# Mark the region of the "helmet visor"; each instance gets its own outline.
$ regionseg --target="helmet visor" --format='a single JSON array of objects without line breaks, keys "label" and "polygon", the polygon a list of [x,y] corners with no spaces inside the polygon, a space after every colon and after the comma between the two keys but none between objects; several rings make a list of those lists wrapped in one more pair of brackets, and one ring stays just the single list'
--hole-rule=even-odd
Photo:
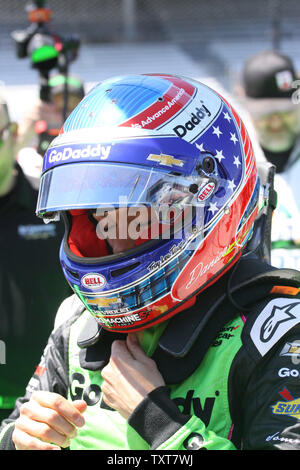
[{"label": "helmet visor", "polygon": [[[210,183],[211,178],[201,175],[197,172],[189,177],[171,174],[151,168],[120,164],[94,163],[79,163],[72,165],[63,165],[53,168],[42,175],[37,206],[37,215],[47,217],[47,213],[73,209],[80,209],[104,207],[115,207],[145,205],[161,205],[182,207],[197,200],[198,189]],[[216,187],[215,182],[212,187]]]}]

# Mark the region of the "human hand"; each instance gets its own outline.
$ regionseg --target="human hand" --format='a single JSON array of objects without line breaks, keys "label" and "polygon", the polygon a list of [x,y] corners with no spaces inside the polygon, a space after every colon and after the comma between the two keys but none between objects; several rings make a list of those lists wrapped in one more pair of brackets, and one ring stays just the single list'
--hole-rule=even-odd
[{"label": "human hand", "polygon": [[29,401],[23,404],[20,408],[20,416],[16,421],[12,439],[17,450],[59,450],[70,445],[70,439],[76,436],[76,428],[84,426],[84,419],[82,415],[88,405],[82,400],[70,402],[65,398],[58,394],[45,391],[38,391],[33,393]]},{"label": "human hand", "polygon": [[117,340],[113,342],[109,363],[102,369],[102,376],[104,381],[101,387],[103,392],[103,398],[107,405],[116,410],[127,420],[136,407],[144,398],[149,393],[156,388],[165,384],[164,380],[157,368],[155,361],[148,357],[139,345],[136,335],[132,333],[127,336],[126,341]]}]

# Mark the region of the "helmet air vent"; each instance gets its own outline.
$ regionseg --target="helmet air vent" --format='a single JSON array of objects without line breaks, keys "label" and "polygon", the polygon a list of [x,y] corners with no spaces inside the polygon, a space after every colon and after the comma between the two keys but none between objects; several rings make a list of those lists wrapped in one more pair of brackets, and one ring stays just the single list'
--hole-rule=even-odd
[{"label": "helmet air vent", "polygon": [[133,264],[132,264],[129,266],[124,267],[113,271],[111,271],[111,276],[114,277],[114,278],[126,273],[134,269],[141,264],[139,263],[141,262],[137,262]]}]

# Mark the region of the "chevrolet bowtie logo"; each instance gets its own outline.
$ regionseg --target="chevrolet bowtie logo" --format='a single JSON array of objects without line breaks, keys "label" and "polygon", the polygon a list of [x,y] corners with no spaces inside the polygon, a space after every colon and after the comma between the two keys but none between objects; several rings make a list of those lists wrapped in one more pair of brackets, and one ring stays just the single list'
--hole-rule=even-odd
[{"label": "chevrolet bowtie logo", "polygon": [[174,166],[178,166],[182,167],[184,165],[184,161],[177,159],[170,155],[162,154],[158,155],[154,154],[150,154],[147,158],[147,160],[155,161],[159,163],[161,165],[163,165],[171,167],[174,165]]},{"label": "chevrolet bowtie logo", "polygon": [[97,297],[93,299],[89,299],[89,303],[94,304],[95,304],[99,307],[105,307],[109,306],[114,303],[116,303],[120,301],[120,299],[116,297],[114,298],[107,298],[101,297],[103,298]]}]

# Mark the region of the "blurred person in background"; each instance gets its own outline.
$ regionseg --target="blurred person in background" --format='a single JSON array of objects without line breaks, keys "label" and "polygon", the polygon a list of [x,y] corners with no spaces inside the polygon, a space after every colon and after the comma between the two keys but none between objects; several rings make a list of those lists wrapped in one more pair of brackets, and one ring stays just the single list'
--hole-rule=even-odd
[{"label": "blurred person in background", "polygon": [[17,153],[17,160],[23,171],[35,189],[38,189],[42,163],[42,158],[50,142],[59,132],[64,120],[83,98],[84,94],[84,85],[81,79],[74,75],[56,74],[48,80],[48,102],[39,98],[30,110],[29,109],[19,126],[18,137],[18,145],[20,149]]},{"label": "blurred person in background", "polygon": [[[58,254],[62,231],[61,225],[54,223],[46,225],[35,216],[37,193],[24,175],[22,170],[15,160],[15,148],[17,137],[17,125],[11,122],[7,105],[3,94],[0,98],[0,306],[0,338],[6,346],[6,355],[5,364],[0,363],[0,420],[8,415],[14,406],[15,402],[39,360],[40,350],[53,326],[53,312],[65,296],[69,294],[69,289],[61,273]],[[47,252],[47,261],[43,258]]]},{"label": "blurred person in background", "polygon": [[287,267],[300,270],[300,187],[299,183],[300,175],[300,108],[292,98],[295,91],[295,85],[297,78],[296,72],[291,59],[287,56],[275,51],[264,51],[250,57],[244,64],[243,73],[243,96],[242,101],[252,117],[258,140],[267,160],[276,167],[275,184],[275,189],[277,193],[277,207],[273,214],[272,231],[272,252],[271,256],[272,264],[280,268]]}]

